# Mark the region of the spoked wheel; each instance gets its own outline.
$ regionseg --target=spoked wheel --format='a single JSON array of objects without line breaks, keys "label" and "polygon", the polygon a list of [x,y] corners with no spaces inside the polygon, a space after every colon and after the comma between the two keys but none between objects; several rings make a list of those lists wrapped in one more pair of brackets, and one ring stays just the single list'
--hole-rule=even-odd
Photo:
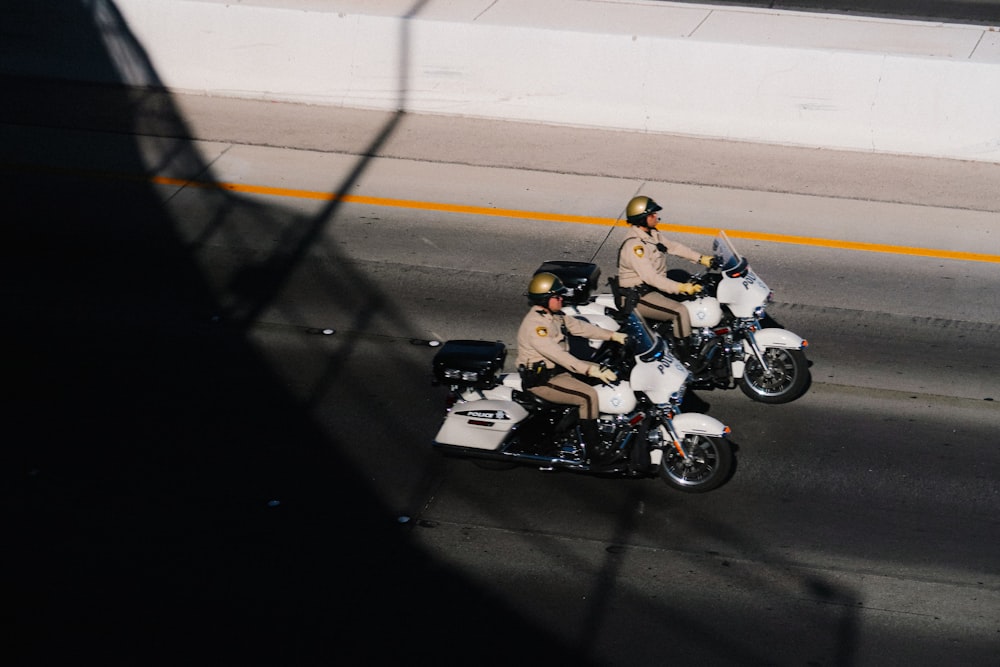
[{"label": "spoked wheel", "polygon": [[689,493],[701,493],[716,489],[727,480],[732,469],[734,457],[731,446],[725,439],[695,434],[684,436],[682,447],[689,454],[685,458],[673,447],[666,448],[659,467],[659,475],[666,484],[678,490]]},{"label": "spoked wheel", "polygon": [[808,387],[811,376],[805,354],[802,350],[769,347],[763,350],[763,355],[768,367],[762,367],[756,357],[752,355],[747,359],[743,377],[738,384],[745,395],[758,402],[773,404],[788,403],[800,397]]}]

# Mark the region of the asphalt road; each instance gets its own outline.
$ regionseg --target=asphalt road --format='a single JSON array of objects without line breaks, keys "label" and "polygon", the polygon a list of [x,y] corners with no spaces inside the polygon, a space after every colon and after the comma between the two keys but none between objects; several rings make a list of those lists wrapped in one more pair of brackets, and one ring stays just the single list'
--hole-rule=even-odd
[{"label": "asphalt road", "polygon": [[[998,166],[379,114],[7,81],[11,102],[0,117],[0,161],[5,187],[2,251],[8,348],[3,498],[8,524],[3,585],[9,652],[21,664],[49,664],[79,655],[108,664],[512,663],[861,665],[918,664],[994,665],[1000,658],[998,384]],[[740,452],[737,472],[726,486],[702,497],[679,494],[656,480],[625,482],[527,469],[500,473],[438,456],[428,445],[442,417],[442,391],[430,385],[431,339],[477,337],[513,342],[527,276],[545,259],[593,259],[609,274],[622,228],[609,225],[637,190],[663,200],[685,243],[707,248],[714,228],[778,235],[779,240],[742,239],[737,243],[777,294],[772,316],[811,341],[814,382],[807,396],[789,406],[757,406],[737,392],[699,392],[690,406],[729,423]],[[876,251],[784,241],[792,236],[878,243]],[[923,257],[897,252],[899,246],[925,248]],[[938,251],[973,253],[974,259],[950,259]]]}]

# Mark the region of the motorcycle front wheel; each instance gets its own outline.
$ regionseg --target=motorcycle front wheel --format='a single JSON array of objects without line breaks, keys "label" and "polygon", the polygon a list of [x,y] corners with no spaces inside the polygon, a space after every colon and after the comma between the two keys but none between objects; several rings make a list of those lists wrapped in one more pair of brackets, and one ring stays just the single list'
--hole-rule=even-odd
[{"label": "motorcycle front wheel", "polygon": [[669,487],[688,493],[701,493],[714,490],[726,482],[732,469],[734,458],[730,443],[726,439],[697,434],[691,434],[684,437],[682,447],[689,454],[685,458],[673,447],[664,448],[663,456],[658,469],[659,476]]},{"label": "motorcycle front wheel", "polygon": [[755,401],[771,404],[788,403],[800,397],[807,390],[810,380],[810,372],[805,354],[801,349],[769,348],[763,349],[763,356],[769,368],[762,367],[756,357],[751,355],[746,362],[743,376],[739,381],[739,385],[744,394]]}]

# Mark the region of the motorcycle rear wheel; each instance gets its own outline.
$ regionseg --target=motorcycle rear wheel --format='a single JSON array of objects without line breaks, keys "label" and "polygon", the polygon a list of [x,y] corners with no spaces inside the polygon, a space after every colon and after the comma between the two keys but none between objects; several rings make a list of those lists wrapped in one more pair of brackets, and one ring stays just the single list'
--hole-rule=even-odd
[{"label": "motorcycle rear wheel", "polygon": [[738,383],[740,388],[746,396],[756,401],[769,404],[780,404],[790,402],[800,397],[808,388],[811,376],[805,353],[801,350],[770,347],[763,350],[763,355],[771,370],[771,375],[766,375],[765,370],[753,355],[747,360],[743,376]]},{"label": "motorcycle rear wheel", "polygon": [[658,470],[660,478],[669,486],[677,490],[688,493],[703,493],[716,489],[727,481],[733,468],[734,457],[730,443],[726,439],[697,434],[690,434],[684,437],[682,448],[690,454],[687,458],[683,457],[672,447],[666,448]]}]

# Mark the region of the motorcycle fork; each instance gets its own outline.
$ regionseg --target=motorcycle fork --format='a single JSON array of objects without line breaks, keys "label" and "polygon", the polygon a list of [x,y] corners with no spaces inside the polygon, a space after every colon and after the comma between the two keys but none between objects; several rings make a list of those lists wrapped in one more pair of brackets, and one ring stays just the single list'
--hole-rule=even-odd
[{"label": "motorcycle fork", "polygon": [[681,443],[681,438],[670,421],[663,421],[664,425],[671,439],[674,449],[683,457],[686,462],[690,459],[689,455],[685,452]]},{"label": "motorcycle fork", "polygon": [[761,350],[756,341],[752,329],[749,328],[745,330],[745,338],[749,345],[751,350],[761,366],[766,376],[770,376],[771,372],[770,365],[765,361],[762,350]]}]

